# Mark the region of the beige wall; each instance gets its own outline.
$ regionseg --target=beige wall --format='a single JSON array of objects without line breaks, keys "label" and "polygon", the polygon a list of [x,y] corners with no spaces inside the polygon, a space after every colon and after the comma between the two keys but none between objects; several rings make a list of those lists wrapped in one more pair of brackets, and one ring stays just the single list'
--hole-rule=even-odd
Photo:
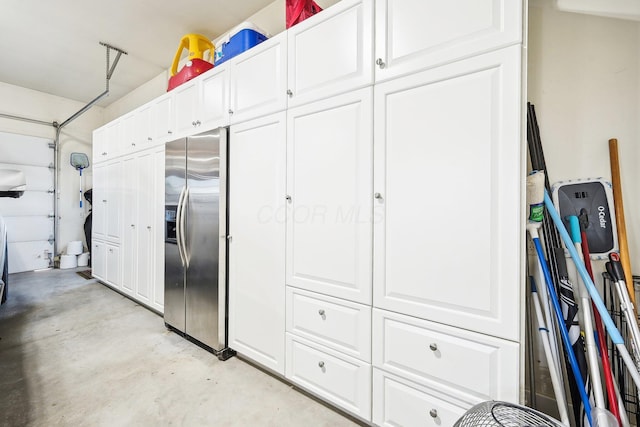
[{"label": "beige wall", "polygon": [[[69,241],[79,240],[84,241],[83,225],[88,209],[87,203],[82,210],[78,205],[78,173],[69,163],[70,152],[85,152],[91,160],[92,131],[103,122],[103,108],[93,107],[62,130],[60,138],[60,150],[61,156],[58,194],[59,208],[58,252],[63,251]],[[0,82],[0,112],[6,114],[49,122],[63,122],[83,107],[84,103]],[[0,118],[0,131],[4,132],[55,139],[54,127],[10,119]],[[91,188],[92,176],[92,166],[83,173],[85,189]]]},{"label": "beige wall", "polygon": [[634,273],[640,273],[640,194],[637,189],[640,176],[640,152],[638,148],[640,133],[640,24],[632,21],[555,11],[548,1],[530,1],[529,14],[528,100],[535,105],[551,183],[568,179],[600,177],[611,180],[608,145],[609,138],[618,138],[621,164],[624,202],[628,238]]}]

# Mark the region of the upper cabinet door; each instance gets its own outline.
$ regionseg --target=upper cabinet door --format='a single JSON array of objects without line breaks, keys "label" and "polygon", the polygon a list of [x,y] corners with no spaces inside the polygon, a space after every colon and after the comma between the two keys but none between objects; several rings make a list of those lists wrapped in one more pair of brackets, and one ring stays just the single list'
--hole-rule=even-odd
[{"label": "upper cabinet door", "polygon": [[287,121],[287,193],[288,197],[286,264],[288,285],[365,304],[371,304],[372,262],[372,224],[373,188],[372,105],[372,88],[369,87],[289,110]]},{"label": "upper cabinet door", "polygon": [[518,43],[522,40],[523,22],[521,0],[376,0],[376,67],[375,78],[377,82],[440,65],[480,53]]},{"label": "upper cabinet door", "polygon": [[521,204],[523,175],[521,145],[521,46],[512,46],[503,49],[377,85],[375,92],[375,192],[379,194],[374,205],[374,306],[511,340],[519,339],[519,297],[523,277],[520,270],[522,248]]},{"label": "upper cabinet door", "polygon": [[288,81],[289,107],[298,105],[369,85],[373,82],[373,0],[343,0],[320,13],[288,29]]},{"label": "upper cabinet door", "polygon": [[198,80],[194,79],[172,90],[175,107],[174,113],[175,133],[176,138],[194,134],[198,125],[197,121],[198,95]]},{"label": "upper cabinet door", "polygon": [[151,104],[148,122],[148,126],[151,139],[147,138],[153,145],[161,145],[165,142],[172,139],[173,131],[174,133],[173,110],[173,95],[168,93],[156,99]]},{"label": "upper cabinet door", "polygon": [[235,124],[250,119],[284,110],[287,105],[286,85],[287,81],[287,32],[282,33],[263,42],[229,61],[231,65],[231,92],[230,123]]},{"label": "upper cabinet door", "polygon": [[199,114],[203,130],[229,125],[229,64],[223,64],[216,67],[203,76],[199,83]]}]

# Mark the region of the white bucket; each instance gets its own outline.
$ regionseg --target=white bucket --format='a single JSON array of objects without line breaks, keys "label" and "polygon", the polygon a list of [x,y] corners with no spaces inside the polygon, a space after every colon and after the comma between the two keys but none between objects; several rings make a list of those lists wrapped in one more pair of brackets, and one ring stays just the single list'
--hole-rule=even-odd
[{"label": "white bucket", "polygon": [[83,246],[82,241],[72,241],[70,242],[69,242],[67,247],[66,254],[71,255],[78,255],[83,253]]},{"label": "white bucket", "polygon": [[89,256],[89,252],[85,252],[77,256],[77,265],[80,266],[88,266]]},{"label": "white bucket", "polygon": [[75,255],[61,255],[60,260],[60,269],[66,269],[73,268],[77,267],[78,263],[77,256]]}]

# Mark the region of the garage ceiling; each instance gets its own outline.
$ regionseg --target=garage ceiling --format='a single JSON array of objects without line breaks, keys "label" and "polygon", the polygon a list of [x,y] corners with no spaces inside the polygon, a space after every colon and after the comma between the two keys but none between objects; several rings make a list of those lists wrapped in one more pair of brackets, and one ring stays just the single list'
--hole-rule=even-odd
[{"label": "garage ceiling", "polygon": [[[105,42],[129,52],[121,57],[110,83],[110,96],[104,98],[97,105],[106,106],[169,68],[181,38],[186,33],[199,33],[214,39],[274,1],[272,0],[87,0],[4,0],[0,17],[0,81],[87,103],[105,90],[106,49],[98,43]],[[116,53],[111,51],[112,62]]]}]

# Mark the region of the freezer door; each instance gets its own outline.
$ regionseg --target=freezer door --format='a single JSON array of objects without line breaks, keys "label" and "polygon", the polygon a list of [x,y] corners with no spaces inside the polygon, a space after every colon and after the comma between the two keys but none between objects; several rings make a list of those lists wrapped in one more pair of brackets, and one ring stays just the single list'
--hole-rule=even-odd
[{"label": "freezer door", "polygon": [[[220,189],[220,174],[221,144],[226,144],[226,129],[220,129],[187,138],[187,174],[186,219],[187,223],[185,256],[187,261],[186,300],[186,334],[217,351],[221,349],[227,344],[219,340],[219,324],[218,318],[219,302],[224,309],[224,301],[219,301],[219,286],[218,275],[219,271]],[[222,209],[222,215],[226,214]]]},{"label": "freezer door", "polygon": [[181,236],[178,229],[183,206],[179,206],[179,201],[186,191],[186,140],[184,138],[167,143],[165,153],[165,263],[165,292],[164,315],[165,323],[182,332],[185,332],[185,280],[186,272],[184,267],[178,240]]}]

